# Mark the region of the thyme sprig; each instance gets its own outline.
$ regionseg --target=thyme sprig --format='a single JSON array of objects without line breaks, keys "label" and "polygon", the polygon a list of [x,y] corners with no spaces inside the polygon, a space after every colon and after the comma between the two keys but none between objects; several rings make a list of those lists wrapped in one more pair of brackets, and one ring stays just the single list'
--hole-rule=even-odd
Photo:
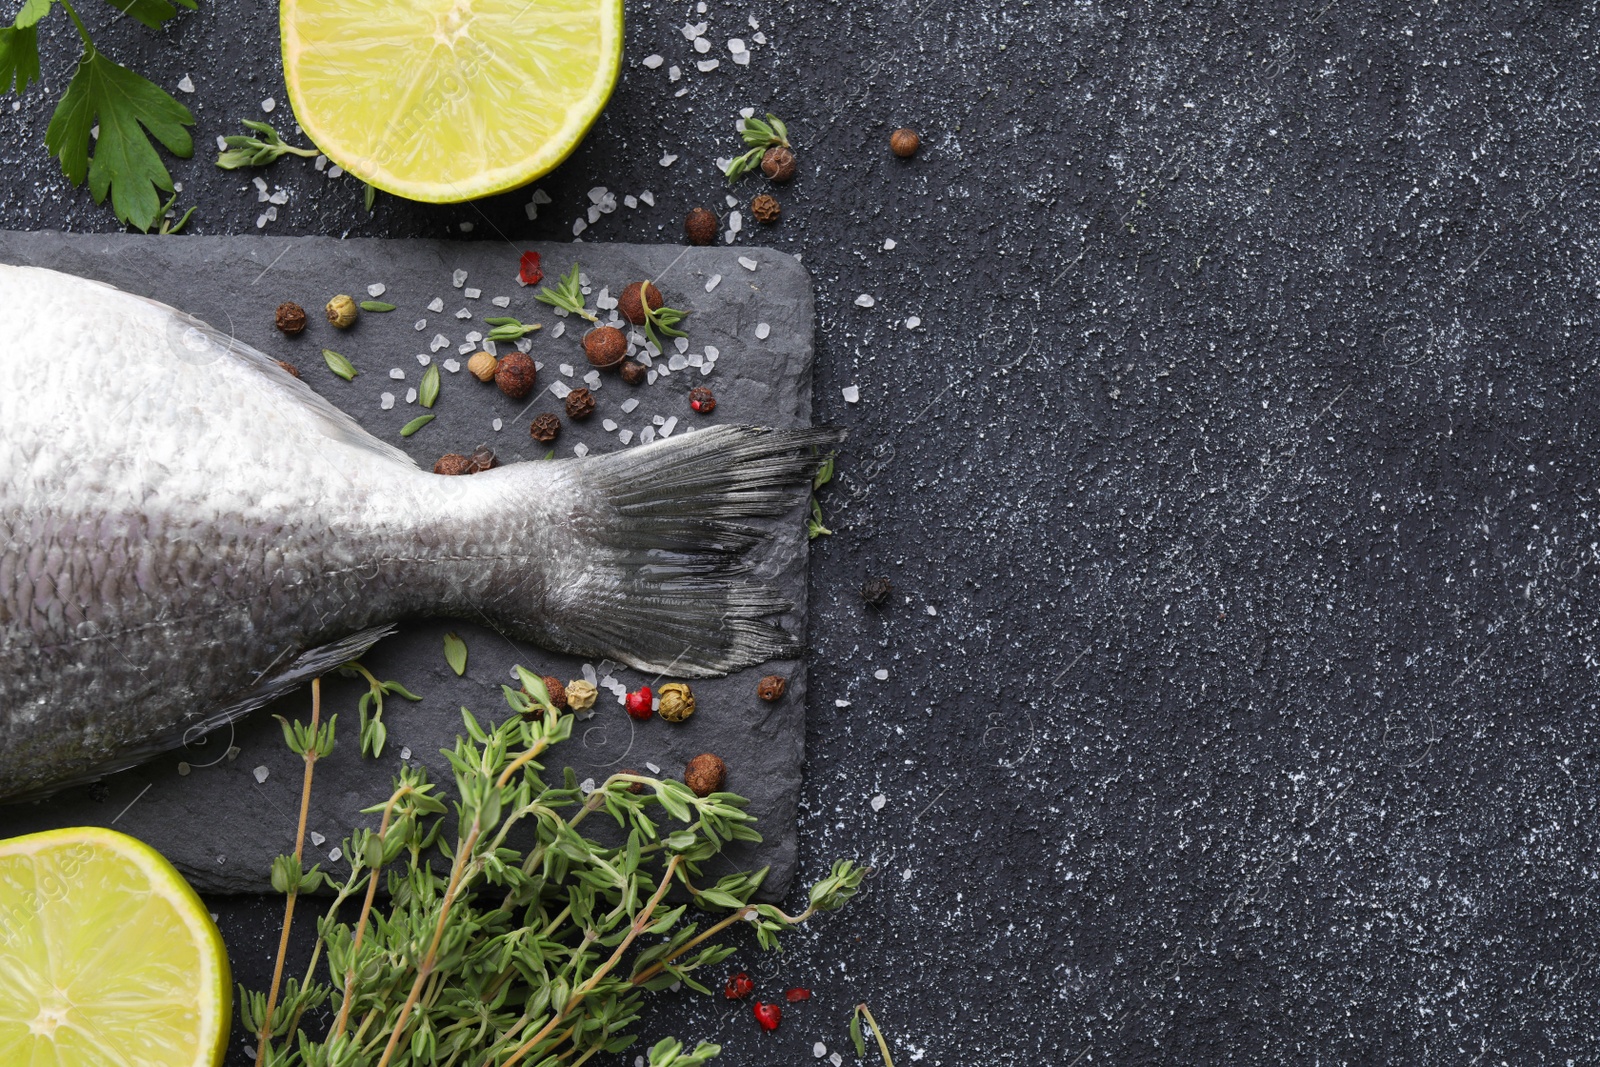
[{"label": "thyme sprig", "polygon": [[484,320],[491,328],[486,340],[497,342],[513,342],[522,338],[527,334],[542,328],[542,324],[525,324],[515,317],[491,317]]},{"label": "thyme sprig", "polygon": [[647,338],[660,351],[664,352],[666,348],[662,337],[686,337],[687,333],[675,327],[687,316],[686,312],[664,306],[652,309],[647,299],[651,287],[647,285],[640,288],[640,301],[645,317],[644,325]]},{"label": "thyme sprig", "polygon": [[745,119],[741,135],[744,142],[749,148],[746,152],[730,160],[724,167],[724,173],[730,183],[738,180],[754,168],[758,167],[765,152],[772,147],[790,147],[786,124],[770,112],[766,114],[766,121],[754,118]]},{"label": "thyme sprig", "polygon": [[421,701],[421,697],[411,692],[398,680],[380,681],[358,661],[353,661],[340,668],[347,675],[358,675],[368,683],[368,691],[361,696],[358,703],[360,750],[363,755],[375,758],[381,756],[387,737],[387,727],[382,720],[385,696],[393,694],[412,702]]},{"label": "thyme sprig", "polygon": [[302,148],[284,142],[273,126],[263,121],[244,119],[241,124],[261,136],[233,135],[222,138],[227,148],[220,151],[215,165],[225,170],[265,166],[275,162],[287,153],[311,159],[320,153],[316,148]]},{"label": "thyme sprig", "polygon": [[830,535],[835,532],[825,526],[823,514],[816,493],[833,480],[835,469],[836,453],[830,453],[818,469],[813,478],[810,506],[810,515],[807,521],[808,539],[814,539],[819,536]]},{"label": "thyme sprig", "polygon": [[535,295],[536,300],[580,316],[591,322],[597,322],[597,316],[586,310],[580,277],[579,263],[574,262],[570,270],[561,276],[560,282],[553,288],[543,285]]},{"label": "thyme sprig", "polygon": [[[542,758],[572,733],[573,718],[554,707],[539,676],[518,667],[521,690],[504,689],[515,714],[495,726],[462,709],[463,735],[446,751],[458,800],[448,809],[424,768],[405,766],[387,800],[364,810],[379,817],[377,829],[355,829],[342,845],[351,873],[341,882],[302,868],[304,825],[315,758],[308,758],[297,852],[274,865],[275,880],[289,896],[276,976],[266,995],[240,989],[240,1019],[259,1038],[257,1067],[578,1067],[599,1054],[613,1055],[630,1045],[644,996],[679,983],[708,994],[697,973],[726,959],[735,949],[714,939],[736,923],[749,926],[762,947],[776,948],[779,935],[818,914],[839,908],[855,894],[866,871],[844,860],[810,890],[808,906],[797,916],[751,900],[767,871],[736,873],[703,885],[702,866],[730,842],[760,840],[744,798],[722,791],[700,798],[679,781],[616,773],[591,789],[568,768],[554,785],[545,780]],[[303,890],[325,885],[333,891],[304,978],[281,980],[294,900]],[[719,1046],[701,1043],[690,1053],[675,1039],[661,1040],[648,1053],[650,1067],[696,1067],[718,1054]],[[321,756],[332,751],[334,722],[322,727],[316,689],[310,728],[285,727],[292,748]],[[582,836],[580,824],[597,811],[611,817],[616,845]],[[303,1014],[325,1004],[338,1010],[327,1032],[299,1028]],[[665,897],[677,887],[690,902],[669,905]],[[389,891],[385,904],[377,903],[380,877]],[[362,901],[351,923],[347,902]]]}]

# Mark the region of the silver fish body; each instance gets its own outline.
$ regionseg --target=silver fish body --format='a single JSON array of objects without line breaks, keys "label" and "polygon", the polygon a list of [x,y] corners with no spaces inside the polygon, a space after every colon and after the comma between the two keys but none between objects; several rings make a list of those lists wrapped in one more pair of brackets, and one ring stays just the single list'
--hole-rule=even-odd
[{"label": "silver fish body", "polygon": [[0,308],[8,309],[0,343],[0,799],[37,793],[126,766],[245,713],[367,648],[397,620],[421,615],[481,616],[542,645],[689,676],[724,673],[793,650],[790,638],[763,619],[786,606],[771,590],[740,578],[740,558],[762,538],[744,519],[780,513],[801,498],[817,445],[835,438],[830,432],[716,428],[592,460],[512,464],[469,477],[435,477],[365,431],[267,357],[166,306],[93,282],[35,268],[0,266]]}]

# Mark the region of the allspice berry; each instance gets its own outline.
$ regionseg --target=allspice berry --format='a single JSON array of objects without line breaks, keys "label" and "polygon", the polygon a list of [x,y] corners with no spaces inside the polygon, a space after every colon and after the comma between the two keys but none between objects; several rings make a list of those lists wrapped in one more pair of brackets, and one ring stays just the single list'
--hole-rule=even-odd
[{"label": "allspice berry", "polygon": [[764,701],[773,702],[781,699],[786,690],[787,680],[783,676],[769,675],[759,679],[757,691],[758,697]]},{"label": "allspice berry", "polygon": [[494,377],[496,384],[505,395],[513,399],[522,399],[531,392],[535,384],[536,370],[534,361],[526,354],[514,351],[499,360]]},{"label": "allspice berry", "polygon": [[[631,782],[622,784],[622,788],[632,794],[641,794],[644,790],[644,784],[641,782]],[[616,772],[621,775],[640,775],[636,769],[626,768]]]},{"label": "allspice berry", "polygon": [[277,307],[275,314],[275,325],[281,332],[291,336],[300,334],[305,328],[307,324],[307,317],[303,308],[298,304],[291,302],[284,302]]},{"label": "allspice berry", "polygon": [[594,413],[596,406],[595,398],[589,389],[580,387],[572,390],[565,399],[565,410],[568,417],[575,420],[581,420],[586,419]]},{"label": "allspice berry", "polygon": [[569,706],[565,686],[555,676],[541,676],[549,694],[551,704],[560,710]]},{"label": "allspice berry", "polygon": [[688,398],[691,409],[700,414],[706,415],[715,411],[717,404],[713,391],[706,387],[697,387],[690,390]]},{"label": "allspice berry", "polygon": [[777,221],[781,213],[781,206],[776,198],[768,194],[760,194],[753,199],[750,206],[752,214],[759,223],[770,224]]},{"label": "allspice berry", "polygon": [[604,369],[618,366],[627,356],[627,338],[618,328],[610,326],[599,326],[589,331],[583,338],[583,346],[587,359],[592,365]]},{"label": "allspice berry", "polygon": [[646,321],[645,302],[652,311],[661,308],[665,303],[661,291],[650,281],[632,283],[625,288],[618,300],[618,309],[629,322],[635,325],[643,325]]},{"label": "allspice berry", "polygon": [[582,679],[567,682],[565,694],[568,708],[574,711],[583,711],[593,708],[597,699],[598,692],[595,685]]},{"label": "allspice berry", "polygon": [[712,753],[705,753],[695,757],[689,761],[684,770],[684,782],[698,797],[704,797],[721,789],[726,780],[726,765],[722,759]]},{"label": "allspice berry", "polygon": [[683,683],[669,683],[659,687],[657,712],[663,720],[672,723],[680,723],[690,717],[696,710],[695,698],[689,686]]},{"label": "allspice berry", "polygon": [[909,128],[899,128],[892,133],[890,139],[890,149],[898,158],[910,158],[917,152],[920,145],[920,138],[917,132]]},{"label": "allspice berry", "polygon": [[297,379],[301,379],[301,374],[297,366],[287,360],[274,360],[279,367],[291,376]]},{"label": "allspice berry", "polygon": [[645,381],[648,373],[647,368],[640,362],[633,360],[626,360],[620,368],[621,377],[626,384],[637,385]]},{"label": "allspice berry", "polygon": [[866,603],[875,607],[881,606],[887,603],[893,591],[892,583],[885,577],[874,577],[867,580],[862,587],[861,594]]},{"label": "allspice berry", "polygon": [[486,383],[494,380],[499,362],[496,356],[486,351],[477,351],[469,359],[467,365],[468,372],[480,381]]},{"label": "allspice berry", "polygon": [[328,322],[339,329],[347,329],[354,325],[359,315],[359,308],[353,298],[345,294],[341,294],[332,298],[326,305],[325,312]]},{"label": "allspice berry", "polygon": [[440,457],[433,466],[433,473],[440,475],[454,476],[469,475],[474,473],[471,462],[467,457],[459,454],[451,453]]},{"label": "allspice berry", "polygon": [[764,152],[760,166],[762,173],[772,182],[780,184],[787,183],[795,177],[797,166],[795,154],[790,148],[780,145],[775,145]]},{"label": "allspice berry", "polygon": [[685,233],[691,244],[699,246],[710,245],[716,240],[719,223],[718,217],[709,209],[702,207],[696,207],[689,212],[685,220]]},{"label": "allspice berry", "polygon": [[467,458],[472,467],[471,473],[481,473],[500,465],[495,453],[486,446],[479,446]]},{"label": "allspice berry", "polygon": [[549,443],[555,440],[559,434],[561,427],[560,421],[556,415],[549,413],[542,413],[534,418],[530,426],[530,435],[533,439],[542,443]]}]

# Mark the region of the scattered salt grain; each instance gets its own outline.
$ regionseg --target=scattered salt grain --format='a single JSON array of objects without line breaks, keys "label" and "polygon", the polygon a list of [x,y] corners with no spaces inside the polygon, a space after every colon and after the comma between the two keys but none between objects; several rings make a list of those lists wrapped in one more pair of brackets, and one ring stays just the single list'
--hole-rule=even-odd
[{"label": "scattered salt grain", "polygon": [[328,858],[330,862],[337,862],[343,857],[342,849],[338,847],[334,847],[328,854]]},{"label": "scattered salt grain", "polygon": [[639,440],[641,444],[645,444],[654,440],[656,435],[656,431],[654,426],[646,426],[639,432]]},{"label": "scattered salt grain", "polygon": [[552,339],[561,337],[565,331],[566,324],[563,322],[556,323],[551,332]]},{"label": "scattered salt grain", "polygon": [[386,286],[381,282],[372,284],[367,287],[367,291],[370,297],[375,298],[382,296],[386,291]]},{"label": "scattered salt grain", "polygon": [[574,220],[572,231],[574,237],[579,236],[587,228],[588,224],[584,218],[580,217]]},{"label": "scattered salt grain", "polygon": [[670,436],[675,429],[678,423],[677,415],[668,418],[660,430],[660,433],[663,438]]},{"label": "scattered salt grain", "polygon": [[531,338],[526,337],[518,339],[515,343],[516,350],[526,353],[531,351],[533,343]]},{"label": "scattered salt grain", "polygon": [[325,173],[327,178],[332,179],[336,179],[342,176],[344,172],[343,168],[336,164],[330,167]]},{"label": "scattered salt grain", "polygon": [[757,269],[758,265],[757,261],[752,258],[746,257],[739,257],[738,262],[746,269],[753,272]]},{"label": "scattered salt grain", "polygon": [[756,32],[753,36],[753,40],[758,44],[762,45],[766,45],[768,40],[764,32]]},{"label": "scattered salt grain", "polygon": [[403,761],[409,761],[412,756],[412,752],[409,746],[403,746],[400,752],[401,757]]},{"label": "scattered salt grain", "polygon": [[710,72],[720,67],[720,60],[716,59],[698,61],[697,66],[701,72]]},{"label": "scattered salt grain", "polygon": [[875,306],[876,300],[871,294],[863,293],[856,297],[854,302],[856,306],[867,308]]},{"label": "scattered salt grain", "polygon": [[263,784],[269,778],[269,768],[264,765],[255,767],[253,774],[258,784]]},{"label": "scattered salt grain", "polygon": [[703,376],[709,375],[714,369],[714,364],[710,362],[706,362],[700,369]]},{"label": "scattered salt grain", "polygon": [[320,847],[326,840],[325,836],[318,832],[312,831],[308,836],[314,846]]},{"label": "scattered salt grain", "polygon": [[563,399],[572,392],[572,387],[564,382],[558,380],[549,385],[549,390],[556,399]]},{"label": "scattered salt grain", "polygon": [[466,355],[476,350],[475,344],[469,341],[461,344],[457,346],[458,354]]},{"label": "scattered salt grain", "polygon": [[694,42],[693,46],[696,52],[702,54],[709,52],[712,47],[710,41],[704,38],[697,38]]},{"label": "scattered salt grain", "polygon": [[420,366],[427,367],[431,362],[431,356],[427,354],[417,354],[416,358]]},{"label": "scattered salt grain", "polygon": [[414,387],[407,390],[405,401],[408,404],[413,404],[416,402],[418,394],[416,389]]},{"label": "scattered salt grain", "polygon": [[735,65],[746,66],[750,63],[751,55],[750,51],[739,51],[733,53],[731,58]]},{"label": "scattered salt grain", "polygon": [[587,445],[583,443],[579,443],[574,446],[574,455],[578,457],[583,457],[587,455],[589,450]]},{"label": "scattered salt grain", "polygon": [[497,432],[501,431],[503,427],[503,423],[501,419],[497,417],[492,422],[492,429]]},{"label": "scattered salt grain", "polygon": [[813,1051],[814,1058],[822,1058],[827,1052],[827,1047],[824,1043],[819,1041],[814,1044]]},{"label": "scattered salt grain", "polygon": [[468,299],[477,299],[481,298],[482,293],[481,289],[468,287],[464,289],[464,296]]},{"label": "scattered salt grain", "polygon": [[626,429],[622,429],[618,435],[619,441],[624,445],[629,444],[632,440],[633,436],[633,431]]},{"label": "scattered salt grain", "polygon": [[261,110],[266,113],[270,113],[275,110],[276,102],[274,98],[269,97],[262,100],[260,103]]},{"label": "scattered salt grain", "polygon": [[464,221],[458,224],[460,232],[469,233],[473,231],[475,224],[470,221]]},{"label": "scattered salt grain", "polygon": [[910,316],[905,321],[905,327],[908,329],[915,329],[921,325],[920,317],[916,316]]},{"label": "scattered salt grain", "polygon": [[652,369],[647,372],[647,385],[654,385],[658,379],[659,375],[657,371]]},{"label": "scattered salt grain", "polygon": [[704,34],[709,25],[704,23],[697,26],[686,23],[682,28],[682,33],[687,40],[692,42]]},{"label": "scattered salt grain", "polygon": [[[228,147],[224,135],[218,135],[216,140],[219,150],[226,151]],[[13,110],[20,110],[19,106],[14,108]],[[20,104],[20,100],[13,103],[16,104]]]},{"label": "scattered salt grain", "polygon": [[682,353],[677,353],[670,357],[668,367],[669,371],[676,371],[685,369],[689,365],[687,359]]},{"label": "scattered salt grain", "polygon": [[469,342],[477,342],[483,339],[481,332],[475,330],[465,334],[465,340]]},{"label": "scattered salt grain", "polygon": [[558,366],[559,372],[564,376],[570,377],[575,373],[573,365],[564,363]]},{"label": "scattered salt grain", "polygon": [[843,1061],[843,1057],[838,1052],[830,1053],[829,1060],[833,1067],[842,1067]]},{"label": "scattered salt grain", "polygon": [[927,615],[934,616],[938,614],[937,610],[934,606],[930,604],[925,609]]},{"label": "scattered salt grain", "polygon": [[713,362],[720,357],[720,350],[711,345],[706,345],[704,350],[706,359]]},{"label": "scattered salt grain", "polygon": [[445,306],[442,297],[435,297],[427,306],[428,310],[435,313],[443,312]]},{"label": "scattered salt grain", "polygon": [[835,704],[836,708],[847,708],[851,706],[851,702],[843,699],[836,699]]},{"label": "scattered salt grain", "polygon": [[186,776],[191,773],[191,766],[186,762],[180,762],[177,766],[177,771],[180,776]]},{"label": "scattered salt grain", "polygon": [[887,798],[882,794],[878,794],[871,798],[869,803],[872,810],[875,812],[881,811],[887,802]]},{"label": "scattered salt grain", "polygon": [[272,193],[268,200],[271,204],[278,205],[284,205],[288,202],[289,194],[287,190],[279,189]]},{"label": "scattered salt grain", "polygon": [[729,232],[733,234],[739,233],[742,229],[742,214],[738,211],[732,211],[728,217],[727,222]]},{"label": "scattered salt grain", "polygon": [[727,47],[730,53],[737,53],[747,51],[744,41],[742,39],[734,38],[727,41]]},{"label": "scattered salt grain", "polygon": [[184,93],[192,93],[196,90],[194,83],[189,75],[185,74],[181,80],[177,84],[177,88]]},{"label": "scattered salt grain", "polygon": [[638,205],[638,201],[636,197],[630,194],[624,196],[623,202],[626,207],[630,209],[636,209]]},{"label": "scattered salt grain", "polygon": [[587,777],[580,784],[580,790],[586,796],[593,793],[597,788],[597,783],[593,777]]},{"label": "scattered salt grain", "polygon": [[705,284],[705,291],[708,293],[713,292],[723,278],[720,274],[713,274]]},{"label": "scattered salt grain", "polygon": [[602,421],[603,429],[607,432],[615,432],[619,426],[611,419],[607,418]]},{"label": "scattered salt grain", "polygon": [[880,668],[874,672],[874,677],[880,681],[887,680],[889,676],[889,673],[887,669]]},{"label": "scattered salt grain", "polygon": [[474,316],[471,311],[465,308],[460,308],[455,314],[455,318],[462,320],[470,319]]},{"label": "scattered salt grain", "polygon": [[682,76],[681,67],[674,65],[669,68],[669,82],[677,82]]},{"label": "scattered salt grain", "polygon": [[658,54],[652,54],[642,59],[642,65],[649,69],[658,69],[664,62],[664,58]]},{"label": "scattered salt grain", "polygon": [[701,367],[705,365],[705,357],[703,353],[690,353],[687,358],[687,366],[697,368]]},{"label": "scattered salt grain", "polygon": [[509,296],[498,296],[491,299],[491,303],[496,307],[505,308],[509,306],[511,299]]},{"label": "scattered salt grain", "polygon": [[[689,342],[687,337],[678,337],[674,339],[674,346],[679,353],[686,353],[689,346]],[[707,351],[711,351],[711,346],[707,346]]]},{"label": "scattered salt grain", "polygon": [[461,368],[460,362],[452,357],[443,361],[443,366],[449,373],[453,374],[458,373]]},{"label": "scattered salt grain", "polygon": [[583,376],[583,380],[593,392],[601,389],[601,378],[598,370],[591,370]]},{"label": "scattered salt grain", "polygon": [[896,241],[892,238],[886,238],[882,246],[884,251],[888,251],[892,250],[897,246]]},{"label": "scattered salt grain", "polygon": [[463,287],[468,276],[468,272],[463,269],[456,269],[452,275],[452,286],[459,289]]},{"label": "scattered salt grain", "polygon": [[755,336],[759,339],[763,340],[769,337],[771,328],[768,323],[762,322],[757,324],[755,331]]},{"label": "scattered salt grain", "polygon": [[314,169],[319,172],[324,171],[329,161],[325,155],[319,154],[314,161]]},{"label": "scattered salt grain", "polygon": [[393,393],[383,392],[380,398],[380,406],[382,410],[392,410],[396,399]]},{"label": "scattered salt grain", "polygon": [[854,404],[859,401],[860,395],[859,389],[857,385],[852,384],[842,388],[841,393],[845,402]]},{"label": "scattered salt grain", "polygon": [[638,397],[628,397],[620,406],[620,410],[624,413],[630,413],[638,407],[639,401]]},{"label": "scattered salt grain", "polygon": [[661,167],[669,167],[678,160],[678,156],[673,154],[664,154],[659,161]]},{"label": "scattered salt grain", "polygon": [[389,374],[390,378],[394,380],[404,380],[406,376],[405,371],[401,368],[395,367],[397,368],[392,368]]},{"label": "scattered salt grain", "polygon": [[449,345],[448,339],[443,334],[436,334],[430,342],[430,351],[437,352]]}]

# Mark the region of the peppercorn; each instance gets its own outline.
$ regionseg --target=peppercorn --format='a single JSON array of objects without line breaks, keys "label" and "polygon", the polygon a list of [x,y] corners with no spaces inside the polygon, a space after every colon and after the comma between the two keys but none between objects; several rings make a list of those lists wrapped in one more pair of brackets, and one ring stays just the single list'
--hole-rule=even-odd
[{"label": "peppercorn", "polygon": [[636,720],[645,721],[649,719],[654,711],[654,695],[650,686],[642,686],[637,690],[627,693],[625,697],[625,709],[628,715]]},{"label": "peppercorn", "polygon": [[588,388],[581,387],[571,391],[565,399],[565,410],[568,417],[575,420],[582,420],[587,418],[595,412],[596,402],[592,393]]},{"label": "peppercorn", "polygon": [[583,711],[593,708],[597,700],[598,692],[595,685],[585,680],[580,679],[567,682],[565,694],[568,708],[574,711]]},{"label": "peppercorn", "polygon": [[360,310],[350,295],[341,294],[332,298],[326,306],[325,311],[328,322],[339,329],[347,329],[355,324]]},{"label": "peppercorn", "polygon": [[664,306],[664,299],[659,289],[650,281],[632,283],[625,288],[618,301],[618,310],[631,324],[640,325],[646,323],[646,302],[651,310],[656,310]]},{"label": "peppercorn", "polygon": [[753,199],[750,206],[752,214],[759,223],[770,224],[777,221],[781,212],[781,206],[777,199],[768,194],[760,194]]},{"label": "peppercorn", "polygon": [[499,361],[496,356],[486,351],[478,351],[469,358],[467,366],[468,371],[480,381],[486,383],[494,380]]},{"label": "peppercorn", "polygon": [[663,720],[672,723],[680,723],[690,717],[696,711],[696,700],[689,686],[683,683],[668,683],[660,687],[658,694],[658,703],[657,710]]},{"label": "peppercorn", "polygon": [[620,369],[621,376],[625,383],[631,385],[637,385],[646,380],[647,374],[647,369],[642,363],[632,360],[627,360],[622,365]]},{"label": "peppercorn", "polygon": [[709,209],[702,207],[696,207],[689,212],[685,220],[685,233],[691,244],[699,246],[711,245],[715,240],[719,226],[718,217]]},{"label": "peppercorn", "polygon": [[473,466],[471,473],[480,473],[499,466],[499,462],[495,454],[486,446],[478,446],[468,458],[469,463]]},{"label": "peppercorn", "polygon": [[433,471],[436,475],[459,476],[473,473],[471,462],[467,457],[459,454],[449,453],[440,457],[433,466]]},{"label": "peppercorn", "polygon": [[795,177],[797,166],[795,154],[790,148],[780,145],[776,145],[767,149],[760,164],[762,172],[770,181],[780,184],[787,183]]},{"label": "peppercorn", "polygon": [[706,415],[710,414],[715,410],[717,403],[714,395],[711,389],[706,387],[697,387],[690,390],[688,397],[690,407],[698,413]]},{"label": "peppercorn", "polygon": [[[644,790],[644,783],[640,782],[630,782],[626,783],[622,783],[622,788],[632,794],[641,794]],[[627,768],[616,772],[620,775],[639,775],[638,771],[631,768]]]},{"label": "peppercorn", "polygon": [[565,686],[554,676],[541,676],[549,695],[551,704],[559,709],[568,707],[568,701]]},{"label": "peppercorn", "polygon": [[866,603],[875,607],[885,605],[892,594],[893,588],[889,579],[885,577],[868,578],[862,587],[861,594]]},{"label": "peppercorn", "polygon": [[721,789],[726,779],[726,765],[722,759],[712,753],[704,753],[691,759],[685,767],[684,776],[685,783],[698,797],[704,797]]},{"label": "peppercorn", "polygon": [[764,701],[775,702],[783,696],[786,690],[787,680],[783,676],[769,675],[759,679],[757,691],[758,697]]},{"label": "peppercorn", "polygon": [[293,377],[297,379],[301,379],[301,374],[296,365],[288,361],[279,359],[275,361],[280,368]]},{"label": "peppercorn", "polygon": [[549,443],[555,440],[561,429],[560,421],[556,415],[549,413],[542,413],[534,418],[530,426],[530,435],[533,439],[542,443]]},{"label": "peppercorn", "polygon": [[909,158],[917,152],[920,145],[920,138],[916,131],[909,128],[900,128],[891,133],[890,142],[891,151],[898,157],[903,158]]},{"label": "peppercorn", "polygon": [[592,365],[604,369],[617,366],[625,359],[627,352],[627,338],[618,328],[610,326],[599,326],[589,331],[583,338],[583,345],[587,359]]},{"label": "peppercorn", "polygon": [[307,324],[307,317],[305,311],[300,305],[292,302],[284,302],[277,307],[275,314],[275,327],[287,335],[298,335],[304,330]]},{"label": "peppercorn", "polygon": [[499,360],[494,377],[496,384],[504,394],[513,399],[522,399],[531,392],[535,384],[536,368],[533,360],[526,354],[514,351]]}]

